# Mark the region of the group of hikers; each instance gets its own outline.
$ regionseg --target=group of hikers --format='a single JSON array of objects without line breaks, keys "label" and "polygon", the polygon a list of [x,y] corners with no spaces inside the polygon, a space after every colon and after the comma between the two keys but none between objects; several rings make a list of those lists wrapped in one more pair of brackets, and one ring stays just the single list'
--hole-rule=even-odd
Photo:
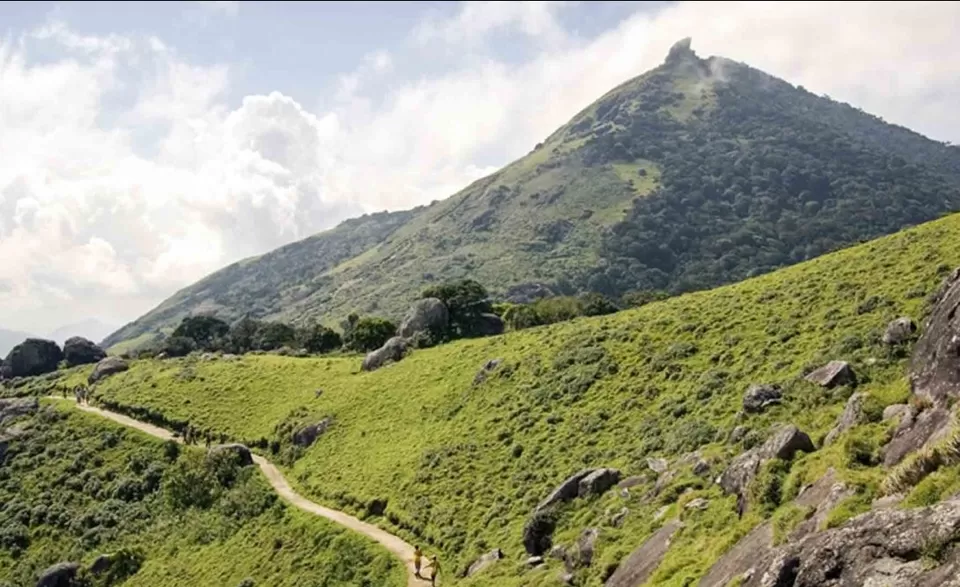
[{"label": "group of hikers", "polygon": [[[440,564],[437,555],[434,555],[427,564],[426,568],[430,570],[430,577],[431,585],[436,585],[436,579],[440,569]],[[416,578],[427,579],[423,577],[420,572],[422,563],[423,553],[419,546],[416,546],[414,552],[414,562],[415,574]]]},{"label": "group of hikers", "polygon": [[208,449],[214,439],[213,433],[208,429],[199,429],[190,424],[188,424],[184,427],[182,435],[184,444],[199,444],[202,439]]},{"label": "group of hikers", "polygon": [[[77,404],[84,405],[89,405],[90,393],[90,388],[84,385],[75,385],[72,389]],[[69,390],[68,386],[65,385],[60,387],[63,399],[66,399]]]}]

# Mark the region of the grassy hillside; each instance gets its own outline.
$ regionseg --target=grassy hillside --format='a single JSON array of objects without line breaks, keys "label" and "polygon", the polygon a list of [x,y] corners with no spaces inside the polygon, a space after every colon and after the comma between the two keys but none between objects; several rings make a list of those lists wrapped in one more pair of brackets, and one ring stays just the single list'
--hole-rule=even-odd
[{"label": "grassy hillside", "polygon": [[174,446],[61,405],[47,409],[17,425],[27,433],[11,442],[5,462],[0,467],[0,585],[12,586],[35,585],[37,573],[57,562],[76,561],[88,565],[100,554],[127,552],[141,561],[131,576],[121,573],[101,585],[118,584],[133,586],[202,585],[234,587],[251,578],[254,585],[376,586],[405,584],[401,566],[371,543],[281,504],[255,469],[220,468],[217,473],[232,478],[226,487],[212,480],[205,471],[201,450]]},{"label": "grassy hillside", "polygon": [[960,209],[960,148],[949,147],[736,62],[717,57],[702,60],[681,42],[662,65],[610,91],[520,159],[445,200],[413,211],[352,221],[326,233],[227,268],[186,289],[107,340],[110,345],[131,339],[146,340],[192,312],[215,311],[229,318],[245,314],[296,322],[318,317],[332,324],[352,311],[397,318],[426,284],[472,276],[501,297],[512,297],[515,286],[544,283],[557,294],[591,290],[617,297],[630,290],[664,289],[676,293],[717,286],[776,269]]},{"label": "grassy hillside", "polygon": [[[956,215],[731,286],[677,297],[609,316],[581,319],[485,339],[467,340],[417,352],[401,362],[371,373],[359,373],[359,357],[297,359],[272,356],[248,356],[239,361],[138,361],[129,372],[106,379],[96,392],[110,404],[175,421],[188,421],[249,442],[279,440],[273,449],[301,491],[317,500],[363,515],[373,500],[387,500],[386,513],[377,522],[441,552],[450,570],[461,571],[479,554],[499,546],[508,558],[462,585],[541,586],[558,584],[558,562],[530,572],[523,566],[522,526],[536,504],[564,478],[585,467],[610,466],[643,478],[625,497],[614,489],[598,499],[577,500],[563,508],[553,543],[570,546],[585,527],[601,528],[594,565],[579,572],[585,585],[598,585],[617,563],[665,521],[679,515],[685,522],[651,582],[660,585],[688,585],[737,539],[766,517],[775,516],[782,531],[802,520],[802,513],[784,503],[831,466],[858,491],[830,516],[834,524],[867,507],[884,475],[873,457],[893,424],[880,421],[856,426],[835,443],[765,474],[770,490],[742,520],[736,517],[734,496],[723,496],[712,480],[735,454],[762,441],[776,423],[794,422],[820,445],[853,390],[846,386],[829,392],[803,380],[802,375],[833,358],[851,362],[876,417],[884,406],[905,401],[910,391],[905,376],[906,350],[893,350],[879,341],[884,325],[901,314],[921,319],[930,295],[946,273],[960,264],[960,215]],[[696,477],[685,464],[655,497],[647,457],[675,459],[696,449],[712,465],[709,476]],[[335,423],[297,461],[285,435],[274,436],[277,424],[314,421],[330,415]],[[753,382],[783,385],[785,402],[759,415],[739,415],[744,390]],[[909,503],[928,502],[960,487],[952,468],[921,485]],[[486,361],[501,358],[501,366],[478,385],[473,380]],[[698,496],[710,500],[704,512],[680,507]],[[728,440],[738,424],[751,430],[739,443]],[[610,519],[624,507],[630,510],[619,528]],[[661,519],[653,515],[664,505],[671,506]]]}]

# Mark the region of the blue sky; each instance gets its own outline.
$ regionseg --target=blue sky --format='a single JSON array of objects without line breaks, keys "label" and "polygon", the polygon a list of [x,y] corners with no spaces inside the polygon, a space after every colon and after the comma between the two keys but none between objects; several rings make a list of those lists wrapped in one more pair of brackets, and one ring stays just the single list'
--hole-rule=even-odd
[{"label": "blue sky", "polygon": [[117,324],[136,318],[178,289],[231,262],[313,234],[363,212],[407,208],[443,198],[522,155],[609,89],[661,63],[672,43],[689,35],[698,54],[731,57],[942,140],[960,142],[960,118],[954,114],[960,93],[960,4],[936,2],[831,3],[811,2],[155,2],[0,2],[0,211],[0,328],[42,332],[91,317]]}]

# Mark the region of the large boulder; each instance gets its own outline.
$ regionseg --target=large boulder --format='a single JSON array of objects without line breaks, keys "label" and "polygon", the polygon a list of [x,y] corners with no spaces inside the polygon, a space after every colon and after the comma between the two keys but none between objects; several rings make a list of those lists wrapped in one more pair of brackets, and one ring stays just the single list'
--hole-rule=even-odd
[{"label": "large boulder", "polygon": [[503,333],[505,328],[505,324],[502,318],[495,314],[489,313],[484,313],[480,315],[476,325],[477,333],[482,336],[495,336]]},{"label": "large boulder", "polygon": [[736,494],[743,497],[745,490],[765,461],[774,458],[790,460],[797,451],[813,452],[815,448],[809,436],[792,425],[783,425],[774,432],[763,445],[745,452],[737,456],[720,476],[717,481],[724,491],[729,494]]},{"label": "large boulder", "polygon": [[37,397],[30,397],[26,398],[16,398],[0,399],[0,426],[4,426],[18,417],[34,414],[38,409],[39,405]]},{"label": "large boulder", "polygon": [[668,522],[640,545],[637,549],[621,562],[614,572],[603,585],[607,587],[634,587],[645,583],[657,568],[668,549],[674,533],[682,526],[678,520],[673,520]]},{"label": "large boulder", "polygon": [[439,298],[424,298],[414,303],[407,312],[398,329],[397,335],[404,338],[412,338],[419,333],[427,333],[438,335],[442,333],[447,329],[449,322],[449,313],[447,307]]},{"label": "large boulder", "polygon": [[[871,511],[851,519],[839,527],[811,534],[774,551],[773,555],[759,562],[748,580],[742,584],[746,587],[823,587],[852,585],[903,587],[955,587],[960,585],[960,559],[958,551],[945,549],[960,533],[960,497],[954,497],[935,505],[913,509],[891,508]],[[926,561],[921,560],[922,554],[938,549],[947,555],[939,560],[934,557]]]},{"label": "large boulder", "polygon": [[955,274],[951,279],[945,282],[938,300],[924,325],[924,331],[914,347],[910,368],[910,378],[914,393],[927,398],[938,404],[943,404],[950,398],[960,397],[960,314],[960,281]]},{"label": "large boulder", "polygon": [[391,362],[396,362],[402,360],[406,355],[410,346],[408,340],[398,336],[390,339],[380,348],[367,354],[363,361],[362,368],[365,371],[372,371],[378,369]]},{"label": "large boulder", "polygon": [[854,393],[848,400],[842,413],[838,419],[837,423],[833,429],[829,432],[824,441],[825,445],[832,444],[837,438],[841,434],[850,428],[862,422],[865,417],[863,409],[864,402],[867,396],[863,393]]},{"label": "large boulder", "polygon": [[758,413],[764,411],[767,407],[780,403],[782,399],[782,392],[779,386],[768,384],[754,384],[749,387],[744,395],[742,404],[745,412],[752,413]]},{"label": "large boulder", "polygon": [[251,466],[253,462],[252,454],[248,447],[242,444],[236,443],[216,445],[209,449],[208,455],[212,457],[217,455],[226,454],[234,455],[241,466]]},{"label": "large boulder", "polygon": [[100,347],[88,339],[81,337],[73,337],[66,340],[64,344],[63,352],[67,365],[71,367],[80,365],[97,363],[106,357],[105,351]]},{"label": "large boulder", "polygon": [[815,447],[810,437],[795,426],[789,424],[782,426],[774,432],[760,448],[759,452],[762,459],[778,458],[784,460],[790,460],[797,451],[813,452]]},{"label": "large boulder", "polygon": [[805,376],[806,380],[826,388],[831,388],[843,385],[855,385],[857,381],[854,371],[846,361],[834,360],[819,368]]},{"label": "large boulder", "polygon": [[93,384],[111,375],[129,370],[129,364],[123,358],[113,356],[104,358],[98,362],[93,371],[88,378],[88,383]]},{"label": "large boulder", "polygon": [[587,528],[581,532],[576,544],[576,548],[573,556],[570,562],[574,567],[579,568],[589,567],[592,563],[596,547],[596,543],[599,537],[599,529],[595,528]]},{"label": "large boulder", "polygon": [[614,486],[620,481],[621,475],[620,470],[609,468],[602,468],[593,471],[581,480],[578,485],[578,497],[586,497],[592,495],[601,495]]},{"label": "large boulder", "polygon": [[914,335],[917,329],[916,325],[912,319],[908,317],[900,317],[890,322],[887,326],[882,336],[882,342],[888,345],[898,345],[909,341]]},{"label": "large boulder", "polygon": [[600,469],[586,469],[578,472],[566,479],[559,485],[543,500],[537,506],[536,511],[543,510],[553,505],[572,500],[579,495],[580,482],[587,477]]},{"label": "large boulder", "polygon": [[522,541],[526,552],[532,556],[540,556],[549,550],[552,545],[552,536],[555,529],[556,521],[554,514],[548,510],[537,510],[525,524],[523,530]]},{"label": "large boulder", "polygon": [[22,343],[14,347],[7,356],[4,362],[4,366],[8,377],[23,377],[40,375],[56,371],[59,363],[63,358],[63,354],[59,346],[53,341],[34,338],[28,338]]},{"label": "large boulder", "polygon": [[468,568],[464,576],[469,577],[474,575],[498,561],[505,557],[504,556],[501,550],[499,548],[486,553],[474,561]]},{"label": "large boulder", "polygon": [[316,440],[320,436],[329,428],[332,423],[332,418],[327,417],[315,423],[307,425],[294,432],[293,437],[293,444],[305,448],[311,446]]},{"label": "large boulder", "polygon": [[76,562],[62,562],[45,569],[39,576],[35,587],[78,587],[77,575],[81,565]]}]

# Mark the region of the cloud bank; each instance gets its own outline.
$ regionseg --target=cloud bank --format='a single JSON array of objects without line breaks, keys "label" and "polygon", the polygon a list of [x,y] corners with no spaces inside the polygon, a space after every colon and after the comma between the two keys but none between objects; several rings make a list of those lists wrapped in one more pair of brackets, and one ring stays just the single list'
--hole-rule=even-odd
[{"label": "cloud bank", "polygon": [[[85,36],[58,22],[0,41],[0,300],[0,326],[40,332],[93,315],[117,323],[135,318],[170,294],[226,264],[309,235],[362,212],[406,208],[442,198],[522,154],[607,90],[661,62],[672,42],[691,35],[699,55],[717,54],[741,61],[942,140],[960,141],[960,119],[954,113],[960,97],[960,40],[954,35],[960,16],[958,3],[926,2],[853,3],[683,2],[653,12],[638,12],[599,35],[584,39],[561,24],[564,11],[591,10],[589,3],[466,3],[452,18],[425,18],[402,47],[373,47],[357,69],[345,72],[316,109],[266,87],[234,104],[228,98],[233,65],[192,63],[163,39],[140,35]],[[495,49],[504,36],[521,37],[536,49],[522,60],[504,60]],[[442,71],[409,76],[410,66],[433,55],[460,56]],[[233,2],[216,8],[230,18],[242,18]]]}]

